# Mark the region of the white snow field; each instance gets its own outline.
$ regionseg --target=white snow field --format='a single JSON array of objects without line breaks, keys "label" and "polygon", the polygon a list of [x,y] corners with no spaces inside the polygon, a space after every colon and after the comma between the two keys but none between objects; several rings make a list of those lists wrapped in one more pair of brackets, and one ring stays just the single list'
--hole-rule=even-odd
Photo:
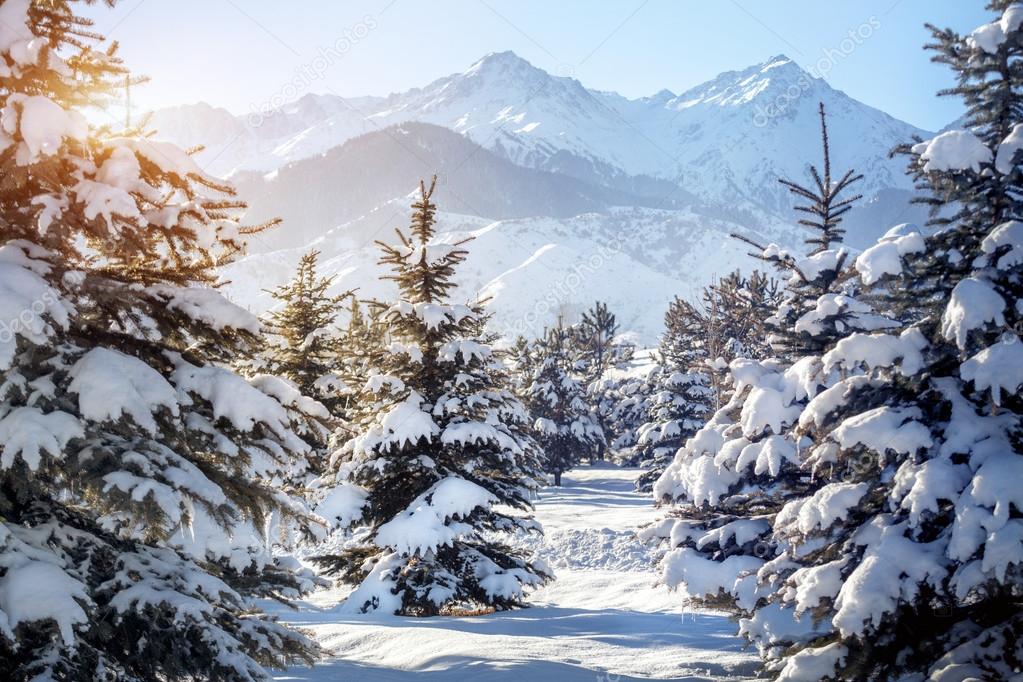
[{"label": "white snow field", "polygon": [[743,649],[735,624],[722,615],[686,610],[680,595],[655,585],[654,554],[635,539],[633,529],[660,516],[648,496],[634,492],[634,481],[641,471],[609,466],[577,469],[565,475],[563,489],[546,488],[537,503],[536,517],[545,526],[546,536],[536,541],[538,554],[555,568],[558,580],[531,595],[530,608],[474,617],[413,618],[375,615],[353,616],[339,614],[337,604],[346,592],[326,589],[303,603],[300,611],[281,611],[282,619],[310,631],[332,656],[311,669],[293,668],[274,679],[316,682],[345,679],[375,681],[405,680],[414,676],[429,680],[625,681],[639,679],[692,680],[753,679],[756,663],[754,652]]}]

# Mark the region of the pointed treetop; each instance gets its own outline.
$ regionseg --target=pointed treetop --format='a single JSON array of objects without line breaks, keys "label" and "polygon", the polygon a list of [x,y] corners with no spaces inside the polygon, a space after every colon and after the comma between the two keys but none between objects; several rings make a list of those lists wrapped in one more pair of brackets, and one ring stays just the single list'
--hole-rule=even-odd
[{"label": "pointed treetop", "polygon": [[435,233],[434,229],[436,206],[431,200],[438,177],[434,175],[428,190],[423,180],[420,181],[420,200],[412,204],[414,211],[412,218],[412,230],[419,241],[424,245],[430,241]]},{"label": "pointed treetop", "polygon": [[795,197],[806,200],[809,204],[794,206],[795,210],[811,216],[797,221],[811,230],[815,233],[804,241],[814,249],[811,255],[827,250],[834,244],[842,241],[845,231],[840,226],[843,216],[862,195],[840,199],[839,195],[853,184],[863,179],[863,175],[850,169],[836,182],[832,182],[830,147],[824,103],[820,102],[819,113],[823,154],[823,176],[816,166],[811,165],[810,170],[815,187],[810,188],[785,179],[779,180]]},{"label": "pointed treetop", "polygon": [[448,293],[455,285],[453,278],[456,266],[465,260],[467,253],[462,247],[471,237],[447,244],[430,244],[436,235],[435,222],[436,205],[431,200],[438,179],[434,176],[429,187],[421,180],[419,199],[411,205],[413,212],[411,218],[410,235],[399,229],[396,232],[400,243],[396,245],[377,241],[384,253],[378,263],[392,267],[393,274],[386,277],[397,283],[404,299],[412,303],[444,303]]}]

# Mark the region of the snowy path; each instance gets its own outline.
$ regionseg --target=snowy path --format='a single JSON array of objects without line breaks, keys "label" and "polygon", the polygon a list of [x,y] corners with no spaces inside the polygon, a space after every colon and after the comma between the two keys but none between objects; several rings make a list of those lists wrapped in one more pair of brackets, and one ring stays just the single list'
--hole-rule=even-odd
[{"label": "snowy path", "polygon": [[317,681],[348,679],[376,681],[405,680],[414,674],[429,680],[483,680],[580,681],[649,679],[695,680],[748,679],[753,670],[754,656],[740,648],[733,623],[721,616],[688,612],[679,606],[680,598],[652,585],[651,555],[632,535],[634,527],[657,516],[648,498],[632,491],[638,471],[609,468],[582,468],[565,476],[565,488],[545,490],[535,511],[547,534],[537,550],[556,569],[557,581],[531,595],[531,608],[472,618],[401,618],[390,616],[348,617],[333,613],[339,593],[326,591],[313,596],[301,611],[281,613],[283,619],[314,632],[320,642],[340,659],[324,661],[312,670],[296,668],[275,679]]}]

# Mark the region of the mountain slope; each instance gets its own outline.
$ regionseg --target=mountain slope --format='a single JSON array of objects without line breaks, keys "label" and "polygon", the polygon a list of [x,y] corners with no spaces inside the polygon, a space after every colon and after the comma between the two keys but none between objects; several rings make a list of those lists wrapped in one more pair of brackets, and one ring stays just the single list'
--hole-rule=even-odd
[{"label": "mountain slope", "polygon": [[[541,216],[568,218],[585,213],[605,210],[613,206],[643,206],[651,200],[604,187],[594,186],[564,174],[546,172],[518,166],[446,128],[420,123],[405,123],[354,138],[322,154],[290,164],[268,174],[249,172],[238,173],[233,180],[243,196],[250,198],[249,220],[256,223],[278,216],[287,218],[279,233],[269,235],[256,246],[260,250],[306,244],[334,226],[350,222],[395,197],[407,193],[422,178],[437,174],[446,198],[444,208],[449,212],[496,220]],[[659,207],[676,207],[686,198],[685,192],[676,192],[662,200]]]}]

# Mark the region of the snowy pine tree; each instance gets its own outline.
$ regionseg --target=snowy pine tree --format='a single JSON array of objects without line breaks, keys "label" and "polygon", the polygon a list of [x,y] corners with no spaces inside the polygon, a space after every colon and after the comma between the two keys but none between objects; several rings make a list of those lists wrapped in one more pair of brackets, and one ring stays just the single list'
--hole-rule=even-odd
[{"label": "snowy pine tree", "polygon": [[[819,326],[822,317],[840,310],[839,299],[822,295],[804,326],[821,356],[805,355],[793,365],[816,365],[814,397],[787,416],[801,445],[802,467],[815,478],[803,495],[790,496],[776,515],[756,519],[767,559],[735,559],[731,578],[702,585],[705,593],[726,594],[746,617],[741,628],[771,660],[781,679],[1009,679],[1018,674],[1023,636],[1021,565],[1023,561],[1023,503],[1017,483],[1023,476],[1020,424],[1023,348],[1018,338],[1023,232],[1019,228],[1022,131],[1018,63],[1022,46],[1023,9],[1007,1],[989,4],[1001,17],[966,36],[934,28],[936,59],[954,68],[960,85],[946,93],[963,97],[968,107],[966,126],[910,147],[911,169],[930,196],[938,231],[930,237],[901,225],[857,258],[854,268],[884,308],[910,315],[901,329],[870,333],[846,324],[855,312],[847,301],[841,325]],[[696,564],[679,554],[671,567],[683,583],[693,579]],[[800,624],[782,637],[779,622],[801,614]],[[751,420],[768,405],[745,403]]]},{"label": "snowy pine tree", "polygon": [[520,334],[512,344],[500,353],[509,369],[514,386],[517,392],[524,387],[535,366],[535,344]]},{"label": "snowy pine tree", "polygon": [[651,386],[643,406],[645,415],[642,423],[636,430],[635,442],[628,457],[631,464],[647,469],[637,480],[637,490],[650,492],[654,483],[672,461],[677,451],[704,423],[714,405],[714,395],[708,362],[707,318],[696,307],[680,298],[675,298],[665,315],[665,331],[661,338],[659,364],[649,377]]},{"label": "snowy pine tree", "polygon": [[713,306],[720,321],[718,325],[723,332],[718,346],[722,349],[717,357],[725,357],[728,362],[736,358],[763,359],[771,355],[771,349],[768,343],[768,322],[777,310],[782,295],[777,280],[760,270],[755,270],[747,277],[736,271],[707,288],[703,301],[713,300]]},{"label": "snowy pine tree", "polygon": [[604,437],[596,442],[592,458],[598,460],[604,459],[607,445],[614,437],[608,422],[616,398],[612,383],[605,380],[608,370],[630,361],[634,353],[634,346],[617,339],[619,327],[616,317],[609,309],[606,303],[597,301],[592,308],[584,312],[579,322],[569,329],[569,337],[577,366],[575,371],[583,382],[594,417]]},{"label": "snowy pine tree", "polygon": [[561,325],[548,331],[544,339],[536,342],[533,352],[532,371],[521,390],[521,394],[532,418],[534,435],[544,454],[544,465],[547,472],[553,475],[555,486],[560,486],[563,473],[577,465],[582,458],[593,452],[604,439],[604,434],[590,408],[583,384],[572,376],[573,362],[571,358],[570,332]]},{"label": "snowy pine tree", "polygon": [[374,368],[378,365],[385,350],[386,325],[381,320],[386,307],[374,301],[367,302],[361,301],[352,293],[349,298],[347,320],[343,327],[338,345],[335,372],[340,380],[336,390],[345,396],[342,408],[345,415],[356,407],[359,387],[364,386]]},{"label": "snowy pine tree", "polygon": [[680,298],[673,299],[665,316],[665,331],[661,338],[660,349],[664,364],[655,375],[656,386],[646,405],[648,419],[639,429],[630,460],[648,470],[636,482],[641,491],[651,491],[655,482],[672,461],[678,449],[702,427],[710,414],[725,403],[732,393],[731,379],[727,371],[728,364],[738,358],[762,358],[767,347],[762,340],[771,304],[778,301],[776,281],[759,271],[755,271],[749,278],[735,272],[706,288],[702,297],[703,310]]},{"label": "snowy pine tree", "polygon": [[489,347],[471,335],[483,310],[447,302],[455,268],[465,259],[464,243],[435,243],[433,189],[424,185],[414,210],[410,235],[400,231],[398,245],[381,244],[384,254],[381,263],[391,267],[401,296],[380,318],[390,343],[373,368],[358,399],[352,421],[357,434],[336,454],[337,485],[320,507],[321,512],[355,528],[354,541],[341,553],[318,560],[346,581],[360,583],[344,604],[347,610],[427,615],[488,607],[503,609],[522,604],[525,588],[543,583],[549,575],[499,539],[502,534],[540,529],[528,516],[511,516],[495,505],[530,510],[530,496],[538,485],[538,451],[529,434],[528,412],[508,388],[509,378]]},{"label": "snowy pine tree", "polygon": [[597,301],[592,308],[584,312],[578,324],[572,327],[572,338],[578,360],[582,362],[582,372],[588,383],[603,377],[608,369],[629,361],[633,355],[634,347],[616,338],[620,329],[616,316],[609,309],[606,303]]},{"label": "snowy pine tree", "polygon": [[1023,343],[1019,342],[1023,241],[1020,194],[1023,120],[1018,63],[1023,52],[1023,7],[1002,0],[988,5],[1002,16],[965,37],[932,27],[936,59],[955,70],[958,86],[944,94],[962,96],[968,108],[964,129],[949,131],[911,147],[911,168],[935,208],[937,233],[927,238],[912,230],[898,229],[856,259],[863,282],[876,283],[895,309],[920,314],[899,334],[849,334],[823,356],[824,366],[840,371],[842,379],[809,404],[799,418],[800,432],[815,443],[805,463],[829,483],[809,497],[790,501],[774,521],[774,533],[792,547],[774,563],[785,588],[771,600],[818,619],[818,635],[789,653],[781,672],[782,678],[889,679],[1011,679],[1019,674],[1023,651],[1023,534],[1023,449],[1020,430]]},{"label": "snowy pine tree", "polygon": [[[796,199],[807,203],[795,205],[795,210],[806,216],[797,222],[811,232],[804,242],[812,249],[805,257],[798,257],[773,245],[766,247],[739,235],[734,236],[756,247],[752,255],[774,266],[788,278],[784,300],[767,322],[768,340],[774,355],[787,360],[797,358],[808,352],[818,352],[832,341],[831,326],[819,324],[821,317],[833,316],[841,329],[843,315],[855,315],[855,311],[830,313],[820,309],[822,295],[833,294],[840,297],[840,282],[849,254],[845,248],[833,248],[842,242],[845,230],[841,226],[842,218],[863,195],[842,196],[850,187],[864,178],[850,169],[837,180],[832,179],[829,141],[824,107],[822,102],[819,106],[823,153],[823,173],[814,166],[809,167],[814,184],[809,187],[784,179],[780,181]],[[835,298],[834,307],[842,307]]]},{"label": "snowy pine tree", "polygon": [[676,453],[705,423],[712,398],[712,392],[705,374],[674,370],[670,367],[664,367],[657,373],[653,392],[647,401],[647,421],[639,427],[633,457],[645,471],[637,480],[637,489],[646,492],[652,491],[654,483],[673,460]]},{"label": "snowy pine tree", "polygon": [[210,287],[217,281],[216,267],[230,262],[250,231],[236,221],[244,205],[177,148],[127,132],[116,134],[92,128],[76,108],[94,104],[126,78],[126,71],[113,52],[96,52],[88,21],[75,15],[72,2],[7,0],[0,5],[0,305],[0,641],[5,676],[12,680],[267,679],[264,667],[310,658],[316,646],[259,613],[249,595],[295,597],[312,582],[272,556],[266,539],[311,520],[300,501],[280,487],[309,448],[292,430],[289,408],[259,386],[226,369],[226,363],[251,356],[259,345],[259,322]]},{"label": "snowy pine tree", "polygon": [[637,453],[634,447],[638,440],[638,431],[647,422],[651,395],[655,392],[662,366],[658,363],[644,369],[640,374],[605,380],[606,386],[604,393],[607,403],[603,408],[608,432],[612,435],[607,445],[616,463],[622,466],[638,467],[641,453]]},{"label": "snowy pine tree", "polygon": [[586,398],[593,416],[604,437],[591,455],[591,461],[603,460],[607,456],[613,456],[616,450],[614,444],[621,433],[616,427],[615,416],[619,402],[623,397],[620,392],[624,384],[623,380],[619,377],[606,376],[602,378],[593,380],[587,387]]},{"label": "snowy pine tree", "polygon": [[679,371],[694,371],[701,367],[705,367],[708,359],[712,359],[707,337],[708,332],[706,316],[695,304],[676,296],[669,305],[664,318],[665,329],[660,338],[659,349],[663,364]]},{"label": "snowy pine tree", "polygon": [[771,657],[817,634],[812,618],[796,621],[794,612],[770,601],[770,594],[782,589],[788,539],[774,535],[772,522],[792,500],[826,489],[825,482],[815,479],[799,455],[814,444],[798,430],[801,411],[842,376],[816,354],[830,349],[853,331],[871,332],[894,325],[855,297],[858,289],[844,249],[834,247],[841,234],[839,210],[849,206],[836,200],[834,189],[843,185],[831,183],[828,142],[822,109],[822,132],[825,162],[823,176],[812,168],[817,194],[788,182],[787,186],[816,197],[803,211],[821,218],[803,223],[814,231],[808,240],[813,252],[800,258],[772,246],[761,247],[760,255],[788,276],[784,300],[768,322],[779,358],[756,359],[739,357],[728,365],[735,389],[730,399],[684,447],[654,487],[655,498],[677,504],[672,516],[645,531],[646,536],[664,538],[671,548],[662,565],[663,579],[670,586],[682,586],[695,601],[730,611],[743,618],[741,631]]},{"label": "snowy pine tree", "polygon": [[265,327],[274,342],[264,354],[268,371],[292,382],[303,395],[316,397],[337,417],[343,416],[341,408],[346,398],[345,383],[337,372],[342,342],[336,326],[341,304],[350,294],[332,295],[328,293],[334,282],[335,277],[319,277],[317,270],[318,252],[314,250],[303,255],[292,280],[269,292],[281,305],[267,314]]},{"label": "snowy pine tree", "polygon": [[672,370],[707,375],[713,394],[712,410],[724,406],[731,394],[731,383],[727,373],[727,364],[738,358],[762,359],[770,355],[766,331],[767,320],[774,314],[780,301],[777,281],[756,269],[748,278],[735,271],[705,288],[697,305],[677,297],[670,303],[665,316],[665,329],[660,342],[660,352]]}]

